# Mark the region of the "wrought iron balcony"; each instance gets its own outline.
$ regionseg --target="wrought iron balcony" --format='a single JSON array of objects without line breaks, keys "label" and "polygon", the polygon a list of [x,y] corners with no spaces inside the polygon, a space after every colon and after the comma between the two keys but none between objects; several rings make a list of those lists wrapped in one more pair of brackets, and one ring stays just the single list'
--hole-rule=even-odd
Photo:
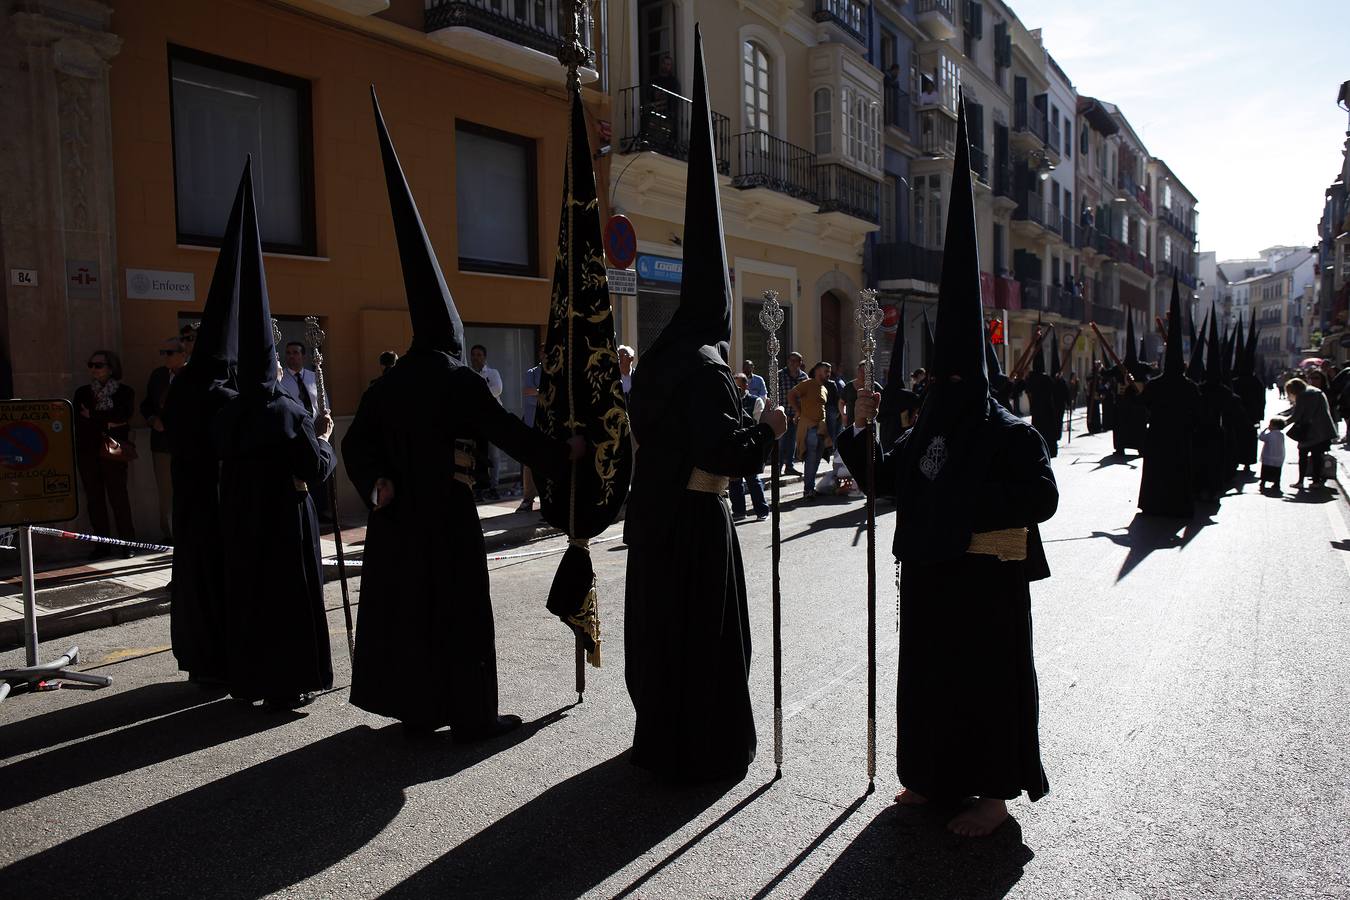
[{"label": "wrought iron balcony", "polygon": [[1038,310],[1046,310],[1044,284],[1040,280],[1028,278],[1020,278],[1019,282],[1021,286],[1021,300],[1023,309]]},{"label": "wrought iron balcony", "polygon": [[867,11],[867,4],[861,0],[815,0],[814,21],[832,23],[838,26],[860,43],[866,43]]},{"label": "wrought iron balcony", "polygon": [[970,151],[970,156],[971,170],[975,174],[979,181],[986,185],[990,184],[988,155],[982,147],[971,144]]},{"label": "wrought iron balcony", "polygon": [[1013,199],[1017,201],[1017,207],[1014,211],[1012,218],[1019,221],[1029,221],[1046,228],[1046,223],[1042,195],[1024,191],[1013,194]]},{"label": "wrought iron balcony", "polygon": [[1093,303],[1090,312],[1090,321],[1094,322],[1101,327],[1122,328],[1124,324],[1124,314],[1121,309]]},{"label": "wrought iron balcony", "polygon": [[884,122],[886,126],[896,127],[908,133],[911,128],[910,120],[911,112],[910,96],[907,92],[900,89],[898,83],[887,83],[884,88]]},{"label": "wrought iron balcony", "polygon": [[941,279],[943,252],[918,246],[907,242],[877,243],[874,253],[877,281],[915,280],[937,285]]},{"label": "wrought iron balcony", "polygon": [[878,181],[840,164],[816,165],[816,191],[820,204],[820,212],[841,212],[877,225],[880,221],[880,186]]},{"label": "wrought iron balcony", "polygon": [[926,109],[919,112],[920,138],[920,149],[925,155],[954,157],[955,152],[956,121],[938,109]]},{"label": "wrought iron balcony", "polygon": [[1061,131],[1059,125],[1052,122],[1049,126],[1048,131],[1047,143],[1051,149],[1058,153],[1062,152]]},{"label": "wrought iron balcony", "polygon": [[1196,232],[1181,217],[1168,207],[1162,207],[1159,211],[1158,218],[1178,233],[1184,236],[1192,245],[1196,238]]},{"label": "wrought iron balcony", "polygon": [[918,23],[934,38],[940,40],[946,40],[955,36],[955,29],[952,5],[952,0],[917,0],[916,7],[916,15]]},{"label": "wrought iron balcony", "polygon": [[1021,285],[1016,279],[1005,275],[995,277],[994,308],[1006,310],[1017,310],[1022,308],[1021,293]]},{"label": "wrought iron balcony", "polygon": [[1197,278],[1183,267],[1164,259],[1158,265],[1157,270],[1160,276],[1169,279],[1175,275],[1180,284],[1194,290],[1197,284]]},{"label": "wrought iron balcony", "polygon": [[763,187],[814,203],[818,202],[815,177],[816,154],[773,136],[761,130],[736,134],[736,165],[732,185],[742,189]]},{"label": "wrought iron balcony", "polygon": [[1011,199],[1013,198],[1013,187],[1012,168],[1008,163],[993,166],[993,190],[995,195]]},{"label": "wrought iron balcony", "polygon": [[1023,100],[1015,103],[1014,124],[1013,132],[1028,133],[1036,137],[1044,144],[1047,140],[1047,132],[1048,126],[1046,117],[1043,111]]},{"label": "wrought iron balcony", "polygon": [[[627,154],[651,151],[675,159],[688,161],[691,100],[656,85],[624,88],[619,95],[620,132],[618,136],[619,153]],[[727,116],[712,111],[714,147],[719,173],[730,175],[730,123]]]},{"label": "wrought iron balcony", "polygon": [[[424,30],[428,33],[448,28],[471,28],[504,40],[527,47],[555,58],[564,33],[561,22],[571,13],[571,3],[567,0],[425,0]],[[589,16],[586,12],[587,19],[582,28],[582,42],[588,50],[588,67],[594,67],[594,54]]]}]

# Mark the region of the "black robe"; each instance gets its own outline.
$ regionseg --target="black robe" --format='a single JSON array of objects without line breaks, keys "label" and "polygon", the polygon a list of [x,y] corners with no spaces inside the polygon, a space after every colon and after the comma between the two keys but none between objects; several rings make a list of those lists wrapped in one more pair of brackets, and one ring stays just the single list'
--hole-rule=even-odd
[{"label": "black robe", "polygon": [[[341,446],[347,474],[368,505],[377,478],[392,480],[396,497],[390,505],[370,513],[364,548],[361,593],[350,703],[370,712],[431,729],[442,725],[473,730],[489,727],[499,714],[493,614],[485,547],[472,486],[455,479],[455,440],[490,442],[542,474],[566,464],[565,446],[531,429],[494,400],[482,376],[436,351],[412,350],[367,389]],[[559,630],[560,648],[567,636]]]},{"label": "black robe", "polygon": [[1119,393],[1117,380],[1111,370],[1104,370],[1098,378],[1101,411],[1100,430],[1115,432],[1116,408]]},{"label": "black robe", "polygon": [[1239,463],[1243,465],[1252,465],[1257,463],[1259,458],[1258,431],[1265,423],[1266,389],[1255,375],[1240,375],[1234,378],[1232,388],[1243,406],[1249,428],[1242,430],[1240,444],[1237,449]]},{"label": "black robe", "polygon": [[1050,457],[1057,456],[1057,444],[1061,428],[1062,408],[1058,406],[1054,379],[1042,372],[1033,372],[1027,376],[1022,385],[1029,401],[1032,427],[1039,433],[1045,444]]},{"label": "black robe", "polygon": [[220,484],[222,544],[224,549],[227,640],[227,677],[231,694],[240,699],[279,699],[330,688],[333,679],[317,520],[311,491],[321,490],[336,465],[331,446],[315,436],[313,421],[300,404],[274,387],[264,392],[254,387],[227,402],[213,422],[213,436],[221,462]]},{"label": "black robe", "polygon": [[226,607],[224,561],[220,516],[219,458],[210,434],[215,416],[237,393],[216,381],[203,382],[187,369],[172,382],[161,413],[170,442],[175,546],[172,559],[170,623],[173,652],[180,669],[196,679],[224,680],[226,675]]},{"label": "black robe", "polygon": [[748,685],[751,639],[743,564],[727,501],[718,494],[688,488],[692,469],[734,478],[752,476],[763,468],[774,441],[770,427],[755,423],[740,408],[730,373],[713,349],[670,347],[657,362],[648,357],[634,378],[630,414],[637,451],[634,483],[629,496],[624,537],[629,547],[625,609],[625,681],[637,713],[631,760],[634,764],[671,778],[698,780],[742,775],[755,756],[756,736]]},{"label": "black robe", "polygon": [[1133,385],[1126,381],[1123,374],[1117,372],[1115,376],[1118,389],[1114,392],[1113,417],[1113,445],[1116,452],[1122,453],[1127,449],[1142,450],[1145,444],[1148,419],[1147,409],[1140,398],[1140,388],[1142,384],[1137,378]]},{"label": "black robe", "polygon": [[[1065,411],[1069,409],[1070,399],[1070,393],[1068,383],[1062,376],[1052,376],[1056,426],[1055,435],[1056,441],[1062,440],[1064,434]],[[1058,447],[1051,449],[1051,456],[1056,455]]]},{"label": "black robe", "polygon": [[1221,382],[1206,382],[1199,386],[1202,403],[1194,434],[1193,480],[1197,496],[1209,499],[1219,498],[1233,474],[1234,451],[1232,446],[1236,428],[1233,417],[1240,406],[1231,390]]},{"label": "black robe", "polygon": [[1194,515],[1193,436],[1202,409],[1199,389],[1182,375],[1158,377],[1147,384],[1141,396],[1149,417],[1144,447],[1138,506],[1144,514],[1189,519]]},{"label": "black robe", "polygon": [[[957,800],[970,796],[1012,799],[1024,791],[1035,801],[1050,789],[1040,759],[1038,731],[1039,701],[1033,654],[1029,582],[1050,575],[1037,525],[1053,516],[1059,497],[1045,443],[1034,429],[994,403],[987,420],[975,432],[976,450],[964,468],[970,475],[969,500],[954,516],[966,515],[976,533],[1022,526],[1029,529],[1026,561],[1001,561],[991,556],[966,554],[956,559],[928,563],[914,559],[901,565],[897,767],[902,785],[934,800]],[[877,482],[904,485],[900,464],[911,430],[875,461]],[[839,437],[840,452],[852,473],[865,472],[865,436],[849,429]],[[907,537],[898,526],[895,551],[899,557]]]}]

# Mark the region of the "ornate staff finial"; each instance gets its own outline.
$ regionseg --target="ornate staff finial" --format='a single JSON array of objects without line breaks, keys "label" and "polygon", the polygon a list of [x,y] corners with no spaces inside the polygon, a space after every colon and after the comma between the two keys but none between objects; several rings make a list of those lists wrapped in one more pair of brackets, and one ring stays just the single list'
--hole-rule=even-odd
[{"label": "ornate staff finial", "polygon": [[562,36],[557,55],[560,62],[567,70],[567,84],[569,92],[580,85],[578,69],[590,61],[590,54],[583,40],[589,20],[587,0],[561,0],[560,16]]},{"label": "ornate staff finial", "polygon": [[283,348],[283,339],[277,318],[270,318],[274,345],[279,353]]},{"label": "ornate staff finial", "polygon": [[876,340],[875,333],[885,318],[877,300],[878,290],[868,288],[860,291],[861,300],[855,315],[855,319],[862,332],[862,350],[865,382],[870,388],[874,383]]},{"label": "ornate staff finial", "polygon": [[766,290],[762,292],[763,304],[759,314],[759,322],[767,334],[767,348],[769,355],[769,370],[767,374],[770,406],[775,407],[780,405],[777,357],[780,349],[780,345],[777,333],[784,323],[785,313],[778,301],[778,292],[771,290]]}]

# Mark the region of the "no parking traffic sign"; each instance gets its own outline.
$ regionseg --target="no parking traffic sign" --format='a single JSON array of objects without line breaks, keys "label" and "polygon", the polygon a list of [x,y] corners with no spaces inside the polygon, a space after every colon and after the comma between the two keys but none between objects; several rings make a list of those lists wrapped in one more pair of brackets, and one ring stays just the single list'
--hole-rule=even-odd
[{"label": "no parking traffic sign", "polygon": [[0,526],[27,525],[68,521],[78,515],[71,403],[64,400],[0,400]]},{"label": "no parking traffic sign", "polygon": [[617,214],[611,216],[604,227],[603,238],[606,254],[612,267],[618,269],[627,269],[632,266],[637,254],[637,242],[635,229],[630,220],[625,216]]}]

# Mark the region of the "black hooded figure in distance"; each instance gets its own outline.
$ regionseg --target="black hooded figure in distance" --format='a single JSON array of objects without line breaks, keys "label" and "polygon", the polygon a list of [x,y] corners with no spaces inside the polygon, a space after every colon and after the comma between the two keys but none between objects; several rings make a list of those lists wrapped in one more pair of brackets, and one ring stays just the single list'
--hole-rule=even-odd
[{"label": "black hooded figure in distance", "polygon": [[[376,125],[413,332],[412,345],[396,364],[367,389],[341,446],[347,474],[369,507],[351,694],[352,704],[372,713],[398,719],[415,732],[427,732],[449,724],[457,741],[497,734],[519,724],[517,716],[499,716],[494,623],[484,540],[473,492],[473,443],[487,440],[541,473],[555,472],[568,464],[567,446],[532,430],[498,403],[482,377],[463,362],[465,332],[372,91]],[[382,484],[393,496],[376,509],[372,496]]]},{"label": "black hooded figure in distance", "polygon": [[645,354],[633,377],[629,411],[637,454],[623,537],[629,547],[625,605],[625,681],[637,714],[631,762],[668,778],[694,780],[742,777],[756,753],[756,735],[748,686],[751,652],[751,634],[741,553],[724,493],[728,477],[750,477],[760,472],[767,461],[775,435],[770,425],[754,423],[742,410],[727,361],[731,329],[731,306],[701,36],[696,26],[683,274],[679,306],[672,320]]},{"label": "black hooded figure in distance", "polygon": [[1136,354],[1137,345],[1131,312],[1127,309],[1126,355],[1120,366],[1113,367],[1112,373],[1117,386],[1112,412],[1113,444],[1116,453],[1123,454],[1127,449],[1142,450],[1147,432],[1148,413],[1140,398],[1140,394],[1149,374],[1148,367],[1140,363]]},{"label": "black hooded figure in distance", "polygon": [[1032,426],[1041,436],[1051,457],[1056,457],[1062,411],[1057,404],[1054,381],[1046,372],[1044,353],[1048,343],[1053,351],[1054,342],[1050,332],[1044,338],[1041,345],[1033,352],[1032,371],[1022,382],[1022,389],[1028,397]]},{"label": "black hooded figure in distance", "polygon": [[238,395],[225,403],[213,422],[212,435],[220,461],[220,496],[226,605],[228,687],[233,697],[285,706],[301,705],[312,692],[331,688],[333,678],[316,512],[309,492],[321,489],[336,466],[331,446],[316,435],[314,417],[278,388],[279,367],[252,191],[245,192],[240,260]]},{"label": "black hooded figure in distance", "polygon": [[190,679],[202,683],[223,683],[226,675],[226,599],[224,591],[224,560],[220,520],[219,459],[211,437],[212,421],[225,404],[237,395],[235,385],[238,350],[238,312],[241,278],[245,192],[252,194],[251,158],[246,164],[226,226],[192,355],[181,372],[172,381],[161,415],[170,442],[175,546],[172,567],[170,625],[173,653],[181,670],[189,673]]},{"label": "black hooded figure in distance", "polygon": [[1199,389],[1186,378],[1182,338],[1180,297],[1175,275],[1174,281],[1163,370],[1160,376],[1148,382],[1140,396],[1150,415],[1144,448],[1138,507],[1143,514],[1189,519],[1194,515],[1193,470],[1193,436],[1201,405]]},{"label": "black hooded figure in distance", "polygon": [[[897,487],[897,523],[893,550],[901,565],[897,772],[906,790],[929,800],[955,800],[975,796],[995,802],[1026,794],[1035,801],[1049,790],[1039,752],[1037,684],[1032,649],[1029,583],[1050,575],[1038,529],[1057,509],[1058,493],[1045,442],[1034,428],[1009,413],[991,397],[985,354],[975,219],[963,102],[959,111],[956,156],[938,305],[936,353],[918,422],[874,461],[878,486],[862,484],[870,492],[888,481]],[[840,436],[839,448],[851,472],[866,474],[865,436],[855,427]]]}]

